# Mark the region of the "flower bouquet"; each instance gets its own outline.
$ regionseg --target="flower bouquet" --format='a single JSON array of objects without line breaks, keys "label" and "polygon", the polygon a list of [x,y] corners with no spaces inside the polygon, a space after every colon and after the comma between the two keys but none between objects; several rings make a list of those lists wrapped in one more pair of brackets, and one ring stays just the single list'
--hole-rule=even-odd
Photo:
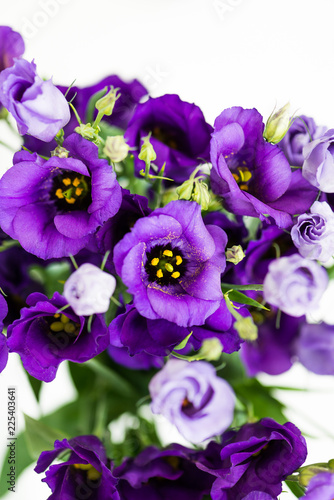
[{"label": "flower bouquet", "polygon": [[[198,107],[171,94],[151,99],[140,81],[124,82],[114,74],[86,89],[66,81],[62,87],[40,77],[35,63],[23,59],[24,45],[21,35],[4,25],[0,29],[0,87],[1,119],[11,128],[15,121],[23,143],[0,180],[0,316],[3,332],[0,337],[0,371],[6,368],[7,358],[17,352],[38,401],[42,384],[55,380],[60,363],[66,362],[77,393],[76,400],[37,420],[26,415],[26,430],[17,436],[15,388],[8,387],[8,454],[2,468],[5,481],[0,494],[14,490],[19,473],[31,462],[51,490],[50,499],[132,500],[152,499],[274,500],[287,488],[298,498],[329,500],[334,497],[334,462],[306,464],[306,442],[300,430],[285,417],[283,405],[276,399],[275,387],[266,387],[255,377],[261,372],[278,376],[297,362],[319,375],[334,375],[333,354],[334,325],[310,322],[310,315],[328,289],[334,252],[334,164],[334,131],[317,126],[311,117],[291,116],[288,105],[273,113],[265,124],[258,110],[234,107],[221,111],[212,128]],[[184,441],[162,446],[156,423],[159,417],[175,427]],[[129,413],[132,417],[121,441],[115,439],[114,423]],[[15,450],[20,445],[20,459],[16,463]]]}]

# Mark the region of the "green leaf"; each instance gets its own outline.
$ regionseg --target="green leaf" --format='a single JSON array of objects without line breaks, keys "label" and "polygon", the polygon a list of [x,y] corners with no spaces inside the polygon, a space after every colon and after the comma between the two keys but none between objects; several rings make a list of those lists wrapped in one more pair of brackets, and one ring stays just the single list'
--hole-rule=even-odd
[{"label": "green leaf", "polygon": [[65,435],[63,431],[57,430],[52,428],[40,421],[34,419],[25,414],[24,415],[26,425],[25,436],[29,453],[36,460],[40,455],[42,451],[49,450],[53,450],[55,440],[61,440],[70,436]]},{"label": "green leaf", "polygon": [[[23,433],[18,435],[18,436],[15,442],[16,452],[15,475],[17,480],[25,468],[34,462],[34,459],[30,455],[27,446],[25,438]],[[6,478],[6,474],[8,474],[10,465],[8,462],[9,452],[5,457],[4,461],[2,465],[0,477],[2,478]],[[4,481],[0,481],[0,498],[8,492],[8,485],[6,480],[2,480]]]},{"label": "green leaf", "polygon": [[64,282],[67,280],[71,273],[71,266],[69,262],[64,260],[59,262],[54,262],[45,267],[40,266],[36,265],[30,267],[29,274],[31,278],[44,286],[47,297],[52,297],[55,291],[62,293],[63,291]]},{"label": "green leaf", "polygon": [[228,295],[229,299],[233,302],[235,302],[241,304],[249,305],[258,308],[263,309],[268,311],[271,309],[269,309],[262,304],[251,298],[240,292],[236,290],[229,291],[228,287],[227,289],[223,289],[223,293],[225,293],[229,292]]},{"label": "green leaf", "polygon": [[37,379],[32,376],[27,372],[26,372],[30,385],[33,391],[37,401],[39,401],[39,397],[42,386],[42,381]]},{"label": "green leaf", "polygon": [[99,125],[100,129],[100,131],[99,135],[104,139],[105,139],[110,136],[116,136],[120,135],[123,136],[125,131],[117,127],[113,126],[109,124],[104,121],[101,121]]},{"label": "green leaf", "polygon": [[187,343],[193,332],[190,332],[189,335],[187,335],[175,348],[174,346],[174,351],[177,350],[175,351],[182,350],[187,344]]},{"label": "green leaf", "polygon": [[240,285],[239,285],[224,283],[222,283],[222,288],[226,289],[227,290],[242,290],[259,291],[263,291],[263,284]]},{"label": "green leaf", "polygon": [[286,480],[285,482],[288,487],[294,495],[298,498],[300,498],[304,496],[305,492],[303,489],[297,482]]},{"label": "green leaf", "polygon": [[90,360],[85,363],[85,366],[91,369],[95,373],[99,375],[109,383],[113,387],[113,391],[118,394],[122,396],[133,398],[136,394],[131,384],[120,375],[109,367],[103,364],[95,358]]}]

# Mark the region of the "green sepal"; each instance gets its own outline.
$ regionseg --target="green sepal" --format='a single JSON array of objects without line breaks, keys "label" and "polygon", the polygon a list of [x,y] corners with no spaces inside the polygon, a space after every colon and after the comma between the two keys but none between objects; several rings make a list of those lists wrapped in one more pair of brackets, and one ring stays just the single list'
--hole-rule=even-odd
[{"label": "green sepal", "polygon": [[193,332],[190,332],[178,345],[174,347],[174,351],[177,350],[175,351],[181,350],[187,345],[188,341],[191,336]]},{"label": "green sepal", "polygon": [[290,490],[295,496],[296,498],[300,498],[304,496],[305,492],[304,490],[298,483],[293,481],[285,480],[286,485],[287,485]]},{"label": "green sepal", "polygon": [[251,306],[269,311],[271,309],[269,309],[262,304],[255,300],[249,297],[237,290],[226,289],[222,288],[223,294],[228,293],[228,296],[231,301],[234,302]]}]

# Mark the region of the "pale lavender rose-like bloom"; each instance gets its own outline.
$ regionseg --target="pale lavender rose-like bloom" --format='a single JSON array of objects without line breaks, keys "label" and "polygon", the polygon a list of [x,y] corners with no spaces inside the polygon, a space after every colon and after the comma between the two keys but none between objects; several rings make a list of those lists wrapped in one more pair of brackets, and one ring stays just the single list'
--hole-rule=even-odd
[{"label": "pale lavender rose-like bloom", "polygon": [[264,299],[270,304],[277,307],[287,314],[297,317],[302,316],[317,306],[319,301],[327,287],[328,283],[328,275],[324,268],[319,265],[315,262],[304,258],[297,254],[286,257],[282,257],[273,261],[269,266],[268,272],[264,280],[263,289]]},{"label": "pale lavender rose-like bloom", "polygon": [[302,176],[306,179],[314,186],[326,193],[334,193],[334,129],[330,129],[321,137],[306,145],[303,150],[304,160],[302,168]]},{"label": "pale lavender rose-like bloom", "polygon": [[152,399],[151,409],[153,413],[163,415],[176,426],[179,432],[190,442],[199,443],[226,430],[232,422],[234,413],[235,397],[233,390],[227,382],[216,375],[215,368],[209,363],[202,361],[190,362],[172,358],[167,363],[151,380],[149,388]]},{"label": "pale lavender rose-like bloom", "polygon": [[291,230],[291,237],[294,244],[302,256],[308,259],[317,260],[322,263],[327,262],[334,254],[334,214],[327,202],[321,202],[317,201],[310,207],[310,213],[302,214],[298,217],[296,223]]},{"label": "pale lavender rose-like bloom", "polygon": [[334,375],[334,325],[330,325],[325,323],[315,324],[311,324],[305,323],[301,328],[300,335],[296,344],[296,354],[300,363],[304,365],[311,372],[321,375]]},{"label": "pale lavender rose-like bloom", "polygon": [[306,495],[304,496],[304,500],[332,500],[334,497],[334,474],[330,472],[322,472],[313,477],[310,482],[308,486]]},{"label": "pale lavender rose-like bloom", "polygon": [[36,138],[46,142],[51,141],[61,128],[65,126],[70,119],[70,113],[68,104],[64,96],[58,88],[53,84],[51,79],[46,81],[42,80],[36,72],[36,66],[34,62],[30,63],[23,59],[17,59],[14,65],[2,71],[0,77],[0,101],[5,108],[9,111],[17,122],[18,130],[21,135],[29,134]]},{"label": "pale lavender rose-like bloom", "polygon": [[95,265],[89,263],[85,263],[78,268],[68,279],[65,283],[63,295],[66,299],[76,314],[80,316],[88,316],[95,314],[103,313],[108,310],[110,303],[110,299],[114,292],[116,287],[116,279],[111,275],[103,271]]}]

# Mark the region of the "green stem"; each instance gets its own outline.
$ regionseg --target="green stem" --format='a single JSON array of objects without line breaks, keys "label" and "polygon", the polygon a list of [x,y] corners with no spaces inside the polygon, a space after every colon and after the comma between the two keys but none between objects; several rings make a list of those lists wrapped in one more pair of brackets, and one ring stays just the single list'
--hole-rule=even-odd
[{"label": "green stem", "polygon": [[114,392],[124,397],[128,397],[133,398],[136,394],[134,389],[128,381],[123,378],[117,373],[110,368],[101,363],[97,360],[93,358],[93,359],[87,361],[84,365],[89,368],[97,374],[103,377],[112,387]]}]

